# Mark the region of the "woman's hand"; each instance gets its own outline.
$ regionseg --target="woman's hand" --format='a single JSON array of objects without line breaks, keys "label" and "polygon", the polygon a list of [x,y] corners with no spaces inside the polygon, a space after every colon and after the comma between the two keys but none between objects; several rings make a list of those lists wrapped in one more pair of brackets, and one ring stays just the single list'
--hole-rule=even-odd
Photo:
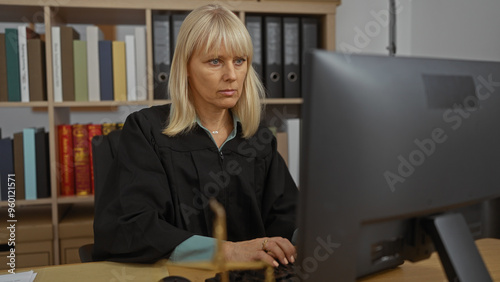
[{"label": "woman's hand", "polygon": [[237,242],[224,242],[223,247],[225,256],[228,261],[251,261],[260,260],[276,267],[279,265],[278,261],[282,264],[294,263],[296,255],[296,250],[289,240],[281,237],[265,237],[247,241]]}]

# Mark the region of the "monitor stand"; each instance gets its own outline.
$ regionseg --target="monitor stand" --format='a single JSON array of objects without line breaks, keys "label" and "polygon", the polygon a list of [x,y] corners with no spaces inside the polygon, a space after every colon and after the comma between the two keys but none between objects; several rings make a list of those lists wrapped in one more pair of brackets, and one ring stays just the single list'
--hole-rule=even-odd
[{"label": "monitor stand", "polygon": [[451,213],[449,214],[443,214],[429,217],[423,221],[425,229],[430,236],[439,255],[440,259],[449,281],[493,281],[483,261],[464,218],[461,213]]}]

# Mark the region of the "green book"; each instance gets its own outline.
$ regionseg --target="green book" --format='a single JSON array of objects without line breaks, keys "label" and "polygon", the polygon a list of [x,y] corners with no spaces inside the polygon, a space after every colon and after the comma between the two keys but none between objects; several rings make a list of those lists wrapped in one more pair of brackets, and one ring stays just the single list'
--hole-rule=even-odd
[{"label": "green book", "polygon": [[17,29],[5,28],[5,48],[6,54],[7,76],[8,101],[21,101],[20,76],[19,56],[18,43],[18,33]]},{"label": "green book", "polygon": [[6,61],[5,42],[5,34],[1,33],[3,34],[0,34],[0,102],[4,102],[8,101],[7,79]]},{"label": "green book", "polygon": [[87,61],[87,48],[86,41],[78,40],[73,40],[74,58],[74,75],[75,97],[75,101],[89,101],[88,96],[88,84]]}]

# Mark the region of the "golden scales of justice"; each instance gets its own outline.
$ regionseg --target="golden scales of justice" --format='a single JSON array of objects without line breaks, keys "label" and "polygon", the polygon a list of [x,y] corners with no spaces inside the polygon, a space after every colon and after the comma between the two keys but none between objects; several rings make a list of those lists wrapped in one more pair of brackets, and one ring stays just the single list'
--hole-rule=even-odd
[{"label": "golden scales of justice", "polygon": [[274,282],[274,271],[273,267],[262,261],[242,262],[227,262],[225,259],[222,248],[222,241],[227,239],[226,218],[226,214],[223,206],[214,199],[210,199],[210,206],[215,215],[214,226],[214,236],[217,241],[216,246],[216,250],[213,259],[209,261],[175,264],[189,267],[213,271],[221,273],[221,282],[229,282],[229,275],[228,271],[235,270],[253,270],[266,268],[265,275],[265,282]]}]

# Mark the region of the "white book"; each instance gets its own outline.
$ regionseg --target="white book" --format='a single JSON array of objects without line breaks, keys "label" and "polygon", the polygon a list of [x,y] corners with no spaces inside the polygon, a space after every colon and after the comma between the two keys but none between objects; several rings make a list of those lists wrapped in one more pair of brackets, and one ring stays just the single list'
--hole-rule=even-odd
[{"label": "white book", "polygon": [[135,39],[136,61],[136,68],[137,100],[142,101],[147,100],[147,69],[146,64],[147,60],[146,55],[146,34],[145,27],[135,27]]},{"label": "white book", "polygon": [[87,26],[86,29],[87,53],[87,67],[88,89],[88,95],[89,101],[100,101],[100,83],[99,60],[99,40],[103,40],[104,38],[103,32],[96,26]]},{"label": "white book", "polygon": [[18,26],[18,40],[19,62],[20,76],[21,98],[21,102],[29,102],[29,86],[28,63],[27,40],[27,26]]},{"label": "white book", "polygon": [[135,49],[135,35],[126,35],[125,38],[126,68],[127,86],[127,101],[137,101],[136,80],[136,72]]},{"label": "white book", "polygon": [[300,182],[300,174],[299,176],[300,168],[300,119],[295,118],[293,119],[287,119],[286,121],[288,140],[288,167],[291,175],[297,186],[299,186]]},{"label": "white book", "polygon": [[52,53],[53,73],[54,95],[54,102],[63,102],[62,87],[62,82],[61,59],[61,42],[60,27],[56,26],[52,28]]}]

